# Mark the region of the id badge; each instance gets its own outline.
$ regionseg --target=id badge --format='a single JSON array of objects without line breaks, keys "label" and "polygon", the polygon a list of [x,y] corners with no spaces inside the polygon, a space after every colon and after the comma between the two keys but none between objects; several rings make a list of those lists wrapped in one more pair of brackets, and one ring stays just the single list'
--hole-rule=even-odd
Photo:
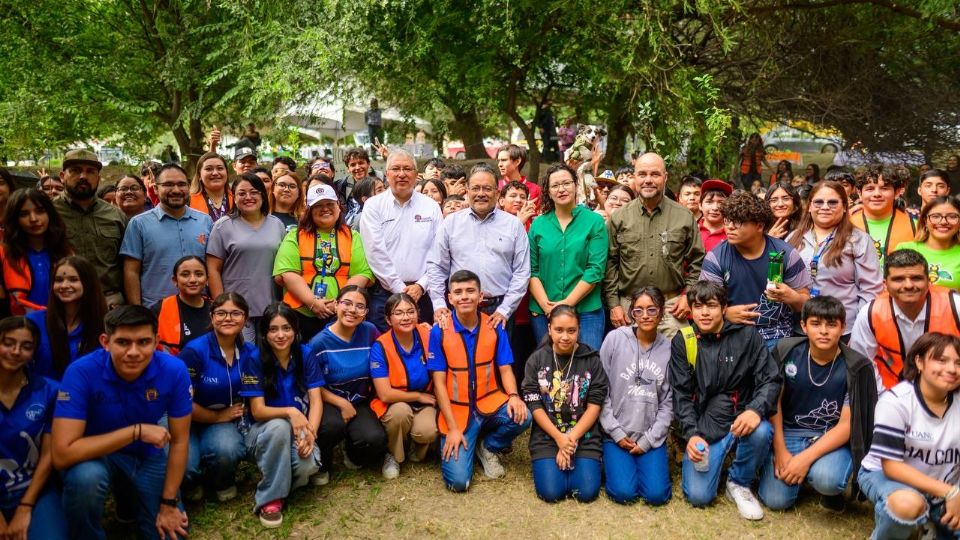
[{"label": "id badge", "polygon": [[325,298],[327,294],[327,285],[324,281],[320,280],[315,283],[313,291],[315,298]]}]

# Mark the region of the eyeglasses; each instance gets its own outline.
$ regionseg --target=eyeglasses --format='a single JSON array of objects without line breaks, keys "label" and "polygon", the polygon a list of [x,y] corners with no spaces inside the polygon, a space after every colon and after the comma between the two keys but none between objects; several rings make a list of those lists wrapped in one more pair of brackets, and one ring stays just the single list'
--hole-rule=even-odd
[{"label": "eyeglasses", "polygon": [[407,310],[397,310],[392,312],[391,315],[395,317],[401,318],[413,318],[417,317],[417,311],[414,309]]},{"label": "eyeglasses", "polygon": [[367,306],[364,304],[356,304],[349,300],[340,300],[338,303],[346,309],[352,309],[358,312],[362,313],[367,311]]},{"label": "eyeglasses", "polygon": [[416,169],[412,167],[403,167],[395,166],[387,169],[387,171],[395,174],[404,173],[410,174],[411,173],[416,173]]},{"label": "eyeglasses", "polygon": [[826,205],[830,210],[836,209],[841,205],[841,201],[836,199],[830,200],[816,199],[811,201],[811,206],[815,208],[821,208]]},{"label": "eyeglasses", "polygon": [[555,184],[549,186],[549,190],[554,192],[559,191],[562,189],[566,190],[570,190],[575,186],[575,182],[571,181],[566,181],[568,182],[563,182]]},{"label": "eyeglasses", "polygon": [[476,185],[469,188],[470,192],[475,194],[483,192],[484,193],[494,193],[497,191],[496,188],[489,186],[478,186]]},{"label": "eyeglasses", "polygon": [[135,186],[130,186],[116,189],[118,194],[133,193],[137,193],[141,192],[141,188],[137,185],[133,185]]},{"label": "eyeglasses", "polygon": [[659,315],[661,311],[659,307],[655,307],[651,306],[646,308],[638,308],[632,309],[630,313],[634,319],[638,319],[646,315],[651,318],[655,318]]},{"label": "eyeglasses", "polygon": [[950,225],[954,225],[960,223],[960,214],[954,213],[949,214],[931,214],[927,216],[927,219],[930,223],[935,224],[946,223]]},{"label": "eyeglasses", "polygon": [[186,189],[190,185],[186,182],[164,182],[156,185],[163,189]]},{"label": "eyeglasses", "polygon": [[285,191],[291,191],[296,190],[298,186],[296,184],[281,182],[276,182],[275,187]]},{"label": "eyeglasses", "polygon": [[233,319],[242,319],[245,315],[243,311],[237,310],[232,311],[220,310],[215,310],[213,313],[214,318],[217,320],[222,321],[228,318]]},{"label": "eyeglasses", "polygon": [[734,230],[738,229],[742,227],[743,223],[738,221],[733,221],[725,218],[723,221],[724,227]]}]

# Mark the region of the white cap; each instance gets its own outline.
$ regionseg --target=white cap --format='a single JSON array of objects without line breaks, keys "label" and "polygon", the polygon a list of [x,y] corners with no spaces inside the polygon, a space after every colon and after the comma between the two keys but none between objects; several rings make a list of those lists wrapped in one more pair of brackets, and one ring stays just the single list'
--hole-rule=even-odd
[{"label": "white cap", "polygon": [[312,186],[308,191],[306,197],[306,203],[308,208],[321,201],[327,200],[330,201],[339,201],[334,188],[324,183],[319,183]]}]

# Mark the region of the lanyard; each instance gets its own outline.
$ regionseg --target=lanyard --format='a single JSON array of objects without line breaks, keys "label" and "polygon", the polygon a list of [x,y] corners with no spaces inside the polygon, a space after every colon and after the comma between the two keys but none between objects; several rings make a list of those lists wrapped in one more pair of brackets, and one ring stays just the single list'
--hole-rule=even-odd
[{"label": "lanyard", "polygon": [[332,250],[336,232],[332,231],[329,234],[329,241],[323,241],[322,236],[318,231],[315,246],[315,256],[314,265],[320,273],[321,280],[326,277],[328,268],[332,266],[333,260]]},{"label": "lanyard", "polygon": [[816,278],[817,276],[820,257],[826,250],[833,239],[835,234],[835,229],[824,241],[818,244],[810,263],[810,272],[811,278]]}]

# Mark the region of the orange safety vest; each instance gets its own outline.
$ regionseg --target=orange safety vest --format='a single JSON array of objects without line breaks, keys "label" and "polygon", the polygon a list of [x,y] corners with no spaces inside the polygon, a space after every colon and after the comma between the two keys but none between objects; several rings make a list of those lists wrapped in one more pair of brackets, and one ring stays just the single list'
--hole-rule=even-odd
[{"label": "orange safety vest", "polygon": [[[915,224],[908,214],[895,208],[889,225],[884,245],[874,239],[874,244],[877,250],[878,258],[882,257],[893,252],[900,243],[914,240],[916,229]],[[850,221],[856,227],[870,234],[866,216],[862,209],[855,212],[850,215]],[[885,253],[881,251],[885,245]]]},{"label": "orange safety vest", "polygon": [[[403,391],[408,391],[408,377],[406,367],[395,345],[393,331],[391,330],[379,336],[377,340],[383,348],[387,360],[388,378],[391,387]],[[422,351],[422,361],[426,362],[429,340],[430,326],[426,323],[421,323],[417,325],[416,331],[420,338]],[[389,405],[375,397],[370,401],[370,406],[379,419],[387,410]],[[427,392],[431,391],[432,385],[428,383]]]},{"label": "orange safety vest", "polygon": [[[211,216],[212,218],[210,207],[208,203],[208,198],[204,192],[200,191],[191,195],[189,206],[196,210]],[[233,193],[226,189],[225,194],[227,203],[225,212],[228,213],[233,206]]]},{"label": "orange safety vest", "polygon": [[[488,326],[488,315],[481,313],[476,348],[474,352],[474,366],[471,374],[468,355],[464,340],[454,328],[452,322],[443,330],[442,347],[447,366],[446,388],[454,418],[459,429],[465,430],[469,422],[471,405],[474,405],[480,415],[489,415],[495,413],[508,399],[497,378],[497,367],[495,363],[498,338],[497,331]],[[438,409],[438,427],[440,432],[446,436],[448,429],[445,417]]]},{"label": "orange safety vest", "polygon": [[[297,240],[300,255],[301,275],[308,286],[312,289],[314,279],[318,274],[315,262],[317,255],[316,251],[317,243],[317,233],[298,231]],[[339,287],[345,286],[349,277],[352,243],[352,231],[345,226],[341,226],[337,231],[337,244],[339,267],[333,275]],[[283,302],[293,309],[300,308],[304,304],[288,291],[284,292]]]},{"label": "orange safety vest", "polygon": [[177,295],[173,295],[164,299],[161,304],[158,319],[158,342],[157,349],[161,351],[167,352],[172,355],[178,355],[181,345],[181,320]]},{"label": "orange safety vest", "polygon": [[34,304],[26,299],[32,287],[32,275],[28,260],[25,258],[16,263],[6,256],[4,247],[0,244],[0,265],[2,265],[2,280],[9,299],[11,314],[22,316],[29,312],[44,309],[44,306]]},{"label": "orange safety vest", "polygon": [[[878,345],[874,360],[885,388],[890,389],[900,381],[904,358],[908,351],[894,316],[893,298],[884,292],[868,305],[870,330],[876,337]],[[956,336],[960,336],[960,316],[954,308],[950,290],[942,287],[931,286],[927,296],[924,333],[937,332]]]}]

